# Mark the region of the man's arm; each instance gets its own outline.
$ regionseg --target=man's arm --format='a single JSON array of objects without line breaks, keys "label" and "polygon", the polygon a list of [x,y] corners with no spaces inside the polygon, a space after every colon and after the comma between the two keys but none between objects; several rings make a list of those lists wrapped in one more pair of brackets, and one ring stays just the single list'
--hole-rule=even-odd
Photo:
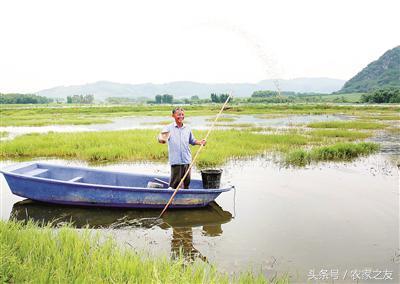
[{"label": "man's arm", "polygon": [[206,144],[206,140],[204,139],[200,140],[200,141],[196,139],[195,138],[192,131],[190,131],[189,142],[192,145],[201,145],[205,146]]}]

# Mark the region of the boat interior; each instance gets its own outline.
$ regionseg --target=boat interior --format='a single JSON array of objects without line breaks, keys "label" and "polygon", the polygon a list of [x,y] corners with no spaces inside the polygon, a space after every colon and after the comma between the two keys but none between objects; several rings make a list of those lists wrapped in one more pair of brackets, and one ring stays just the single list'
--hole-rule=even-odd
[{"label": "boat interior", "polygon": [[[159,188],[168,188],[169,178],[164,176],[148,175],[129,173],[124,173],[85,168],[67,167],[60,165],[50,165],[42,163],[34,163],[12,170],[11,172],[27,176],[44,178],[54,180],[76,183],[81,183],[105,185],[115,186],[134,187],[147,188],[153,186]],[[193,189],[199,189],[203,187],[201,180],[192,180],[190,186]]]}]

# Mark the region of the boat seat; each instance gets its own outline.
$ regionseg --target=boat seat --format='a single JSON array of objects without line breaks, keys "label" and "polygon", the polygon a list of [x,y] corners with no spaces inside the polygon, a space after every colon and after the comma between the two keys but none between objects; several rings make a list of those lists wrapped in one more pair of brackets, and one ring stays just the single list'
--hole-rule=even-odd
[{"label": "boat seat", "polygon": [[36,169],[29,171],[23,174],[25,175],[32,176],[36,176],[47,172],[48,170],[49,169],[36,168]]},{"label": "boat seat", "polygon": [[75,177],[67,181],[70,182],[78,182],[82,180],[84,178],[80,176],[76,177]]}]

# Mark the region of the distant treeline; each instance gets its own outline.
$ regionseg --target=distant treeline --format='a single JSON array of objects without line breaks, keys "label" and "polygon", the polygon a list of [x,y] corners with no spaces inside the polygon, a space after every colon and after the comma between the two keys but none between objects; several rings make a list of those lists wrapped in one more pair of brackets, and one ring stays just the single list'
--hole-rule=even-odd
[{"label": "distant treeline", "polygon": [[11,94],[0,94],[0,104],[44,104],[53,102],[53,99],[45,97],[32,94],[23,94],[13,93]]},{"label": "distant treeline", "polygon": [[145,103],[150,100],[148,97],[139,97],[135,98],[127,97],[108,97],[107,99],[106,97],[106,102],[110,104],[137,104],[137,103],[141,104]]},{"label": "distant treeline", "polygon": [[200,99],[199,96],[195,95],[188,98],[175,99],[173,95],[166,94],[162,95],[156,95],[154,101],[150,100],[147,101],[147,103],[152,104],[195,104],[216,103],[221,103],[225,102],[229,95],[227,94],[221,94],[211,93],[210,98]]},{"label": "distant treeline", "polygon": [[361,100],[361,102],[366,103],[400,103],[400,88],[383,88],[374,91],[370,93],[362,95]]},{"label": "distant treeline", "polygon": [[93,104],[94,102],[94,95],[90,94],[86,95],[81,95],[67,96],[67,103],[85,104]]},{"label": "distant treeline", "polygon": [[286,91],[281,92],[269,90],[260,90],[253,92],[250,98],[247,99],[247,102],[258,103],[286,103],[303,101],[306,102],[317,102],[321,100],[322,94],[314,93],[301,93]]}]

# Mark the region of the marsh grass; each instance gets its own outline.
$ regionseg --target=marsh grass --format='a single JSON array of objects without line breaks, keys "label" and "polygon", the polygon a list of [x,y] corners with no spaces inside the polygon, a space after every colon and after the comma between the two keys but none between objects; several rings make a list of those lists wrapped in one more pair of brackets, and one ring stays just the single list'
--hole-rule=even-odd
[{"label": "marsh grass", "polygon": [[[30,134],[19,136],[9,141],[3,141],[0,145],[0,159],[6,159],[55,158],[71,159],[87,161],[92,164],[134,161],[147,161],[166,162],[168,157],[167,146],[158,143],[156,139],[159,130],[138,129],[136,130],[89,132]],[[255,132],[253,128],[240,130],[214,130],[209,138],[208,143],[196,162],[196,166],[201,168],[220,165],[231,159],[238,159],[255,156],[269,152],[287,153],[297,149],[311,148],[341,142],[348,142],[368,137],[372,133],[356,132],[351,132],[347,130],[323,130],[305,131],[298,129],[291,129],[281,132],[264,134]],[[193,131],[198,140],[205,136],[206,131]],[[317,156],[311,154],[310,159],[320,160]],[[192,152],[197,151],[197,147],[193,147]],[[297,159],[288,159],[288,161],[294,161]],[[337,158],[332,156],[333,161]]]},{"label": "marsh grass", "polygon": [[[170,117],[172,106],[166,105],[146,105],[112,106],[106,105],[102,106],[96,105],[91,106],[75,105],[71,106],[59,105],[17,106],[10,106],[0,105],[0,126],[36,126],[62,124],[82,124],[105,123],[110,122],[110,118],[129,116],[163,116]],[[265,115],[269,116],[273,115],[304,114],[335,114],[358,115],[367,115],[378,112],[382,115],[389,113],[399,113],[399,106],[345,106],[330,104],[231,104],[224,110],[224,114],[235,115],[246,114]],[[221,104],[209,104],[207,105],[201,105],[185,106],[186,116],[216,115],[220,109]]]},{"label": "marsh grass", "polygon": [[394,134],[400,135],[400,127],[390,127],[384,130],[389,133]]},{"label": "marsh grass", "polygon": [[400,115],[387,115],[377,114],[372,116],[370,115],[363,115],[359,117],[360,119],[369,120],[380,120],[384,121],[389,120],[389,121],[394,120],[400,120]]},{"label": "marsh grass", "polygon": [[[0,146],[0,159],[21,159],[41,157],[48,158],[58,158],[84,160],[90,163],[102,163],[132,161],[155,161],[166,162],[168,157],[167,146],[157,143],[156,139],[158,130],[139,130],[117,131],[87,132],[64,133],[30,134],[19,136],[10,141],[4,141]],[[202,167],[219,165],[231,159],[254,156],[270,151],[286,152],[290,149],[302,147],[306,145],[318,145],[323,140],[319,137],[309,137],[291,132],[287,133],[266,135],[244,130],[215,130],[209,138],[208,143],[197,161],[197,166]],[[199,139],[205,136],[206,131],[194,131],[195,136]],[[192,152],[196,151],[197,147],[192,149]]]},{"label": "marsh grass", "polygon": [[[7,283],[140,283],[269,283],[264,276],[251,273],[243,273],[229,279],[228,275],[217,272],[213,266],[198,262],[188,263],[181,258],[174,261],[170,260],[165,257],[147,257],[132,250],[119,248],[114,239],[101,240],[99,235],[87,229],[77,231],[70,227],[62,227],[58,229],[53,229],[48,226],[42,228],[31,222],[25,223],[11,221],[0,221],[0,283]],[[287,277],[274,281],[274,283],[288,283]]]},{"label": "marsh grass", "polygon": [[382,129],[388,126],[386,125],[381,123],[364,121],[327,121],[325,122],[315,122],[307,124],[307,127],[314,128],[330,128],[349,129]]},{"label": "marsh grass", "polygon": [[60,116],[44,114],[44,115],[37,114],[33,116],[3,116],[0,122],[0,126],[35,126],[58,125],[80,125],[99,124],[110,123],[113,121],[109,119],[89,117],[82,116],[84,117],[71,117],[68,115],[64,115]]},{"label": "marsh grass", "polygon": [[331,138],[344,138],[350,141],[354,140],[363,139],[373,136],[371,132],[364,132],[351,130],[343,129],[317,129],[319,130],[314,130],[309,132],[310,135],[318,137]]},{"label": "marsh grass", "polygon": [[0,138],[4,138],[8,136],[10,134],[8,132],[4,131],[0,131]]},{"label": "marsh grass", "polygon": [[357,157],[362,156],[368,155],[374,153],[379,150],[379,145],[374,143],[362,142],[357,144],[351,143],[338,143],[334,145],[318,147],[316,147],[308,151],[303,149],[297,150],[292,151],[286,154],[285,161],[286,165],[291,165],[302,166],[307,165],[314,161],[348,161]]}]

